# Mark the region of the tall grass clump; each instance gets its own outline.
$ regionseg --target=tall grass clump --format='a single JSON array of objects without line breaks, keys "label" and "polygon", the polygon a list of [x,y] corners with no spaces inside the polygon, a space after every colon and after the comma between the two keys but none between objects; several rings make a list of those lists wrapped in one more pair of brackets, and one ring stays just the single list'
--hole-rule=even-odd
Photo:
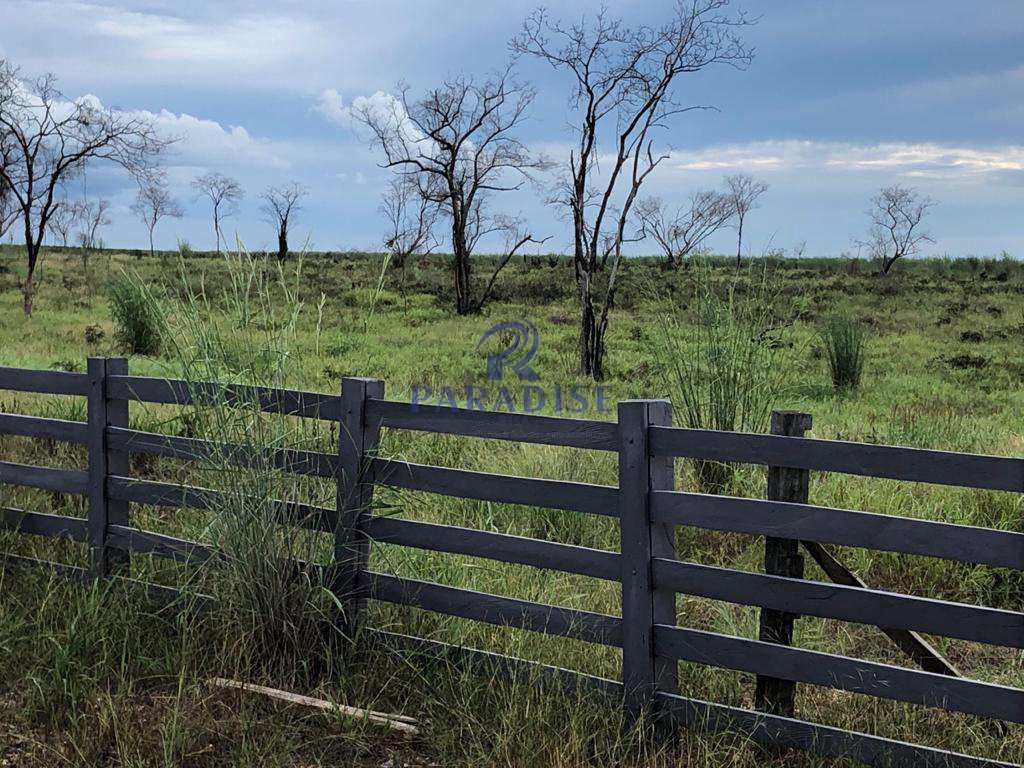
[{"label": "tall grass clump", "polygon": [[126,351],[133,354],[155,356],[159,354],[168,335],[167,314],[164,303],[139,276],[122,273],[110,283],[109,296],[112,318],[116,326],[115,338]]},{"label": "tall grass clump", "polygon": [[860,385],[863,373],[868,336],[866,327],[850,314],[836,314],[827,319],[821,331],[821,338],[825,348],[830,372],[834,387],[837,392],[856,390]]},{"label": "tall grass clump", "polygon": [[301,526],[304,505],[323,505],[334,498],[334,482],[292,474],[285,451],[293,449],[331,450],[329,438],[308,421],[263,412],[260,387],[287,387],[298,336],[296,326],[304,308],[297,291],[302,279],[301,257],[286,273],[284,264],[267,256],[249,254],[241,248],[226,257],[229,278],[226,295],[214,303],[203,291],[189,289],[183,259],[173,339],[168,355],[170,368],[192,388],[194,404],[184,417],[190,434],[232,448],[204,459],[199,467],[206,483],[220,492],[204,536],[221,554],[201,576],[202,586],[217,598],[217,613],[231,658],[244,667],[274,668],[282,672],[315,666],[324,643],[326,620],[337,604],[323,582],[324,569],[316,562],[330,551],[316,530]]},{"label": "tall grass clump", "polygon": [[[784,383],[782,359],[784,325],[775,314],[767,266],[752,267],[745,272],[728,274],[721,285],[714,282],[715,271],[704,261],[694,260],[681,306],[665,302],[658,313],[653,349],[660,368],[667,377],[676,423],[694,429],[755,432],[767,431],[771,409],[778,403]],[[708,460],[694,461],[695,478],[703,492],[720,493],[729,487],[735,473],[732,465]]]}]

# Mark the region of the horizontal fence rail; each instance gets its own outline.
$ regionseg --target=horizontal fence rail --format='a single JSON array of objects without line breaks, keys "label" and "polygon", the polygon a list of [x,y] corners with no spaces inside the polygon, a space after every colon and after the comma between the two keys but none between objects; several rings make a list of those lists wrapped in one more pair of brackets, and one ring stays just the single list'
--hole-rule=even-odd
[{"label": "horizontal fence rail", "polygon": [[[381,381],[346,378],[340,395],[234,384],[200,383],[128,375],[126,361],[92,359],[87,374],[0,368],[0,390],[89,397],[87,423],[0,412],[0,434],[87,446],[87,471],[0,461],[0,485],[86,496],[89,517],[81,518],[0,506],[0,530],[89,544],[92,566],[87,569],[9,553],[2,556],[5,569],[44,569],[81,583],[99,577],[163,606],[206,611],[213,598],[131,578],[131,552],[196,566],[224,564],[229,556],[212,545],[139,528],[129,522],[128,504],[202,510],[216,516],[238,508],[270,512],[270,519],[334,536],[336,557],[332,565],[287,561],[337,589],[337,573],[349,575],[356,599],[344,598],[358,620],[366,598],[491,625],[556,635],[623,650],[624,678],[629,684],[496,654],[368,628],[360,635],[387,648],[519,679],[542,679],[573,690],[584,687],[623,702],[629,714],[638,704],[651,710],[659,722],[700,730],[731,730],[770,747],[793,747],[879,766],[1010,766],[1000,762],[800,720],[761,695],[811,685],[979,717],[1024,724],[1024,690],[963,677],[914,631],[1014,649],[1024,648],[1024,613],[872,589],[823,547],[827,544],[937,558],[989,567],[1024,570],[1024,533],[818,506],[807,503],[807,473],[811,470],[1024,493],[1024,459],[804,438],[811,421],[805,414],[779,414],[798,431],[763,435],[674,428],[666,401],[620,403],[620,423],[529,414],[499,413],[384,400]],[[369,568],[369,544],[412,548],[543,569],[622,584],[623,618],[377,572]],[[620,461],[620,487],[417,464],[378,455],[380,428],[616,452]],[[605,516],[618,520],[624,534],[621,552],[372,513],[372,487]],[[338,451],[254,447],[131,429],[128,420],[128,402],[189,406],[226,405],[281,416],[324,420],[337,425]],[[131,477],[127,456],[134,454],[286,472],[334,480],[338,496],[333,506],[250,497],[244,489],[228,491]],[[923,670],[794,647],[792,637],[765,636],[765,626],[790,628],[796,616],[813,616],[879,627]],[[675,491],[671,457],[758,464],[774,472],[777,492],[768,501]],[[766,574],[681,561],[672,546],[677,526],[766,537]],[[681,661],[757,675],[757,711],[702,701],[675,690],[675,667]],[[757,607],[762,613],[760,640],[677,626],[673,598],[678,594]],[[836,584],[806,580],[801,559],[768,563],[769,543],[773,552],[794,551],[802,544]]]},{"label": "horizontal fence rail", "polygon": [[340,397],[336,395],[241,385],[185,382],[180,380],[170,380],[124,375],[109,376],[108,384],[110,396],[115,398],[149,403],[177,405],[200,405],[214,403],[232,406],[247,407],[254,405],[264,412],[282,415],[336,421],[340,411]]},{"label": "horizontal fence rail", "polygon": [[87,424],[83,422],[0,413],[0,434],[47,439],[77,444],[84,444],[87,440]]},{"label": "horizontal fence rail", "polygon": [[617,451],[617,429],[615,424],[602,421],[486,411],[369,399],[366,408],[367,420],[391,428],[548,445],[610,451]]},{"label": "horizontal fence rail", "polygon": [[948,559],[963,562],[1024,570],[1024,534],[1006,531],[795,503],[667,491],[653,491],[651,500],[652,521],[691,526],[705,529],[789,538]]},{"label": "horizontal fence rail", "polygon": [[655,584],[680,593],[782,611],[799,615],[810,615],[890,628],[915,630],[971,641],[1024,649],[1024,614],[1010,611],[841,585],[746,572],[725,568],[654,558],[652,565]]},{"label": "horizontal fence rail", "polygon": [[0,367],[0,390],[6,390],[42,394],[75,395],[85,396],[88,392],[89,380],[87,374],[71,372],[31,370],[6,367]]},{"label": "horizontal fence rail", "polygon": [[771,435],[662,427],[652,427],[650,431],[651,450],[656,455],[795,468],[899,480],[1024,493],[1024,459],[979,455],[894,446]]}]

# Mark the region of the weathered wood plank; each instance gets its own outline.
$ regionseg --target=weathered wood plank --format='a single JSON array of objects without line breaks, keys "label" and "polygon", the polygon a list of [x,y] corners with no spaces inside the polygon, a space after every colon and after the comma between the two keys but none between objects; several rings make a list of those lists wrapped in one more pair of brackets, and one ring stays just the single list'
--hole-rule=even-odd
[{"label": "weathered wood plank", "polygon": [[60,469],[0,461],[0,484],[15,485],[34,488],[42,490],[75,494],[86,494],[88,487],[88,475],[85,471]]},{"label": "weathered wood plank", "polygon": [[365,597],[361,589],[360,575],[369,567],[370,540],[366,530],[371,511],[377,467],[372,459],[378,450],[380,427],[367,420],[365,409],[369,398],[383,398],[384,382],[378,379],[348,377],[342,380],[342,409],[338,426],[338,444],[336,482],[337,527],[334,533],[334,553],[330,588],[344,606],[343,615],[339,617],[344,636],[354,637],[364,611]]},{"label": "weathered wood plank", "polygon": [[616,504],[617,489],[613,487],[568,481],[513,476],[416,464],[394,459],[377,458],[372,461],[376,483],[393,487],[485,501],[533,506],[611,516],[617,516]]},{"label": "weathered wood plank", "polygon": [[433,405],[405,403],[375,399],[368,403],[366,416],[386,427],[528,443],[611,451],[617,450],[617,425],[613,422],[455,408]]},{"label": "weathered wood plank", "polygon": [[0,568],[9,571],[23,570],[48,572],[65,579],[77,582],[85,582],[90,580],[90,574],[88,569],[61,563],[8,553],[0,553]]},{"label": "weathered wood plank", "polygon": [[110,381],[112,395],[121,398],[150,403],[180,405],[201,405],[205,403],[246,407],[256,406],[263,412],[325,420],[337,420],[341,399],[336,395],[293,390],[211,382],[196,382],[135,376],[113,376]]},{"label": "weathered wood plank", "polygon": [[[134,503],[179,508],[187,508],[207,510],[219,510],[232,503],[223,492],[205,488],[113,476],[108,478],[108,492],[112,498]],[[273,499],[264,502],[275,507],[275,513],[281,522],[319,531],[330,532],[334,530],[335,510],[331,508]]]},{"label": "weathered wood plank", "polygon": [[[629,400],[618,402],[619,435],[617,512],[620,522],[620,564],[623,640],[622,671],[627,716],[634,720],[651,714],[655,691],[659,688],[657,661],[653,648],[654,592],[650,564],[653,554],[652,532],[648,512],[652,468],[647,439],[649,425],[657,419],[650,401]],[[675,691],[676,665],[662,666],[665,688]],[[674,609],[675,593],[662,589],[663,594],[670,595]]]},{"label": "weathered wood plank", "polygon": [[78,395],[84,396],[87,392],[88,386],[88,378],[87,374],[73,372],[33,370],[7,367],[0,367],[0,390],[28,392],[43,394]]},{"label": "weathered wood plank", "polygon": [[491,652],[380,630],[367,628],[361,636],[373,644],[401,654],[405,657],[410,654],[417,654],[429,660],[464,671],[491,677],[495,676],[531,684],[555,685],[570,693],[590,691],[609,698],[616,702],[622,698],[623,686],[619,682],[558,667]]},{"label": "weathered wood plank", "polygon": [[114,449],[186,460],[197,460],[218,459],[237,466],[252,467],[268,466],[291,473],[324,477],[333,477],[337,456],[320,452],[292,449],[277,449],[259,450],[236,444],[218,443],[201,439],[180,437],[120,428],[107,429],[110,444]]},{"label": "weathered wood plank", "polygon": [[191,564],[201,564],[219,556],[213,547],[197,542],[121,525],[111,525],[108,530],[108,538],[111,543],[119,547],[143,554],[150,554],[163,558]]},{"label": "weathered wood plank", "polygon": [[714,530],[775,536],[917,555],[1024,570],[1024,534],[1013,532],[811,505],[680,492],[654,491],[652,495],[652,517],[656,520]]},{"label": "weathered wood plank", "polygon": [[412,606],[437,613],[469,619],[499,626],[510,626],[548,634],[570,637],[597,644],[622,646],[622,620],[616,617],[543,604],[377,573],[369,571],[363,574],[370,598],[397,604]]},{"label": "weathered wood plank", "polygon": [[[925,671],[947,675],[960,676],[959,671],[946,659],[923,637],[916,632],[909,630],[880,627],[879,629],[903,652]],[[802,544],[832,581],[839,584],[866,589],[870,588],[866,582],[845,566],[820,543],[803,541]]]},{"label": "weathered wood plank", "polygon": [[367,525],[367,534],[376,542],[471,556],[554,570],[608,580],[617,581],[621,575],[618,553],[511,535],[387,517],[371,517]]},{"label": "weathered wood plank", "polygon": [[[764,540],[764,570],[766,574],[802,579],[804,574],[804,564],[798,539],[766,536]],[[778,715],[792,717],[795,713],[796,686],[791,680],[762,675],[757,675],[755,691],[755,709]],[[768,500],[800,503],[807,503],[809,491],[809,470],[769,465],[767,475],[767,496]],[[759,611],[759,637],[761,641],[787,646],[793,645],[793,628],[797,616],[791,613],[763,608]],[[793,411],[772,411],[771,416],[771,432],[775,435],[802,437],[812,426],[811,414]]]},{"label": "weathered wood plank", "polygon": [[1024,492],[1024,459],[860,443],[759,434],[662,427],[651,427],[651,448],[656,454],[731,462],[770,465],[954,486]]},{"label": "weathered wood plank", "polygon": [[821,652],[698,630],[657,625],[654,631],[656,652],[671,658],[798,682],[806,683],[915,704],[1015,722],[1024,723],[1024,690]]},{"label": "weathered wood plank", "polygon": [[771,748],[792,748],[830,757],[851,759],[866,765],[881,768],[1021,768],[1015,764],[965,755],[800,720],[687,698],[666,693],[657,693],[661,713],[672,718],[678,725],[695,731],[728,732],[737,733],[755,742]]},{"label": "weathered wood plank", "polygon": [[87,439],[87,425],[83,422],[4,413],[0,413],[0,434],[55,440],[77,444],[84,444]]},{"label": "weathered wood plank", "polygon": [[74,517],[29,511],[15,508],[3,507],[0,511],[0,528],[26,534],[70,539],[79,542],[84,542],[88,540],[88,528],[86,519]]},{"label": "weathered wood plank", "polygon": [[1024,614],[1010,611],[888,592],[746,572],[692,563],[655,559],[652,564],[656,584],[687,594],[735,603],[897,629],[910,629],[948,637],[1014,648],[1024,648]]}]

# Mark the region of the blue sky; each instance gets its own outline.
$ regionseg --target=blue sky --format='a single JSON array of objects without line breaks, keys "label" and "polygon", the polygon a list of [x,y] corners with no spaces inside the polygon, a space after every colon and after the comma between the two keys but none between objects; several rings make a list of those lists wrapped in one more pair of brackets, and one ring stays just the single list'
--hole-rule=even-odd
[{"label": "blue sky", "polygon": [[[932,253],[1024,255],[1024,4],[1020,0],[733,0],[760,21],[745,32],[757,52],[749,71],[715,70],[681,78],[678,91],[685,101],[719,108],[681,116],[661,138],[673,155],[652,178],[649,192],[683,201],[694,188],[716,186],[725,173],[750,172],[771,184],[762,206],[748,220],[745,240],[752,252],[806,242],[809,256],[856,252],[853,242],[865,234],[868,199],[880,186],[903,182],[936,199],[929,227],[936,240]],[[157,244],[171,247],[180,236],[203,248],[214,241],[205,207],[192,200],[188,182],[209,169],[238,177],[249,194],[232,223],[250,248],[272,245],[272,231],[259,219],[257,193],[267,185],[298,179],[312,192],[292,240],[308,238],[315,249],[379,248],[383,226],[376,209],[388,172],[377,167],[378,157],[343,118],[344,108],[358,97],[391,91],[401,78],[419,92],[453,73],[482,74],[507,62],[507,42],[536,2],[436,2],[432,0],[341,0],[85,2],[54,0],[0,0],[0,56],[10,58],[28,75],[54,71],[69,98],[92,93],[109,106],[157,113],[162,126],[184,137],[169,160],[169,178],[188,215],[160,226]],[[557,155],[567,140],[566,79],[535,62],[523,62],[519,75],[535,84],[539,95],[522,136],[533,146]],[[142,246],[146,232],[129,211],[134,189],[119,173],[97,167],[87,175],[88,194],[112,199],[114,222],[103,235],[114,246]],[[548,247],[566,248],[571,233],[556,211],[542,205],[543,194],[528,190],[496,199],[495,209],[527,217],[538,235],[553,235]],[[632,22],[657,22],[669,3],[634,0],[608,3],[610,11]],[[571,20],[594,8],[592,3],[565,0],[546,4],[552,15]],[[721,233],[712,244],[727,251],[733,234]]]}]

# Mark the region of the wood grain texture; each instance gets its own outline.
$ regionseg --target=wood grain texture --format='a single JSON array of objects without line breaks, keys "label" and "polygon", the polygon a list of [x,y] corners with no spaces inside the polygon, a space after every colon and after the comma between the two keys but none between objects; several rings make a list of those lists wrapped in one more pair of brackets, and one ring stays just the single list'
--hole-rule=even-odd
[{"label": "wood grain texture", "polygon": [[805,683],[953,711],[1020,723],[1024,721],[1024,690],[852,658],[704,631],[657,625],[654,632],[656,652],[671,658],[751,673],[789,681]]},{"label": "wood grain texture", "polygon": [[209,403],[250,408],[254,406],[264,412],[324,420],[337,420],[340,407],[340,398],[336,395],[275,388],[208,382],[194,382],[125,375],[110,377],[110,389],[112,396],[141,402],[182,405],[201,405]]},{"label": "wood grain texture", "polygon": [[783,537],[941,558],[957,561],[1024,570],[1024,534],[1013,532],[811,505],[680,492],[654,491],[652,495],[652,519],[705,529]]},{"label": "wood grain texture", "polygon": [[661,427],[652,427],[650,439],[655,454],[730,462],[778,466],[955,486],[1024,492],[1024,459],[970,454],[883,445],[759,434]]},{"label": "wood grain texture", "polygon": [[22,510],[17,508],[0,507],[0,528],[24,534],[61,538],[83,543],[88,540],[88,527],[86,518],[81,518]]},{"label": "wood grain texture", "polygon": [[519,442],[610,451],[617,451],[617,425],[613,422],[454,408],[434,405],[404,403],[374,399],[367,404],[367,416],[385,427]]},{"label": "wood grain texture", "polygon": [[12,414],[0,413],[0,434],[54,440],[76,444],[84,444],[87,440],[87,424],[82,422]]},{"label": "wood grain texture", "polygon": [[0,484],[5,484],[28,487],[49,491],[83,495],[87,493],[88,487],[88,473],[84,471],[60,469],[9,462],[0,462]]},{"label": "wood grain texture", "polygon": [[746,572],[692,563],[657,559],[653,563],[655,582],[667,588],[677,589],[682,593],[735,603],[897,629],[910,629],[948,637],[1014,648],[1024,648],[1024,614],[1010,611],[888,592]]},{"label": "wood grain texture", "polygon": [[72,372],[34,370],[5,367],[0,367],[0,390],[5,390],[49,394],[72,395],[86,395],[88,390],[88,374]]},{"label": "wood grain texture", "polygon": [[658,692],[659,709],[678,725],[695,731],[736,733],[762,745],[773,748],[792,748],[829,757],[850,759],[875,768],[1022,768],[1015,764],[965,755],[877,736],[780,716]]},{"label": "wood grain texture", "polygon": [[581,512],[609,516],[617,516],[616,502],[617,489],[613,487],[568,481],[513,476],[416,464],[399,460],[376,458],[372,462],[376,483],[392,487],[478,500]]},{"label": "wood grain texture", "polygon": [[[178,508],[189,508],[215,511],[235,502],[222,492],[205,488],[112,476],[108,480],[108,492],[112,498],[135,503]],[[272,506],[278,519],[282,523],[319,531],[330,532],[334,530],[336,511],[331,508],[273,499],[262,500],[258,502]]]},{"label": "wood grain texture", "polygon": [[511,535],[395,518],[378,516],[369,519],[365,530],[373,541],[436,551],[472,556],[616,581],[620,578],[619,554],[613,552]]},{"label": "wood grain texture", "polygon": [[478,621],[499,626],[515,627],[542,633],[574,638],[597,644],[622,646],[622,620],[612,616],[542,604],[426,582],[392,576],[369,571],[364,574],[369,596],[375,599],[397,604],[413,606],[429,611]]},{"label": "wood grain texture", "polygon": [[235,444],[218,443],[201,439],[180,437],[120,428],[111,428],[107,430],[110,445],[117,450],[195,461],[214,459],[238,466],[259,468],[269,467],[296,474],[333,478],[338,457],[327,453],[292,449],[271,449],[261,450]]}]

